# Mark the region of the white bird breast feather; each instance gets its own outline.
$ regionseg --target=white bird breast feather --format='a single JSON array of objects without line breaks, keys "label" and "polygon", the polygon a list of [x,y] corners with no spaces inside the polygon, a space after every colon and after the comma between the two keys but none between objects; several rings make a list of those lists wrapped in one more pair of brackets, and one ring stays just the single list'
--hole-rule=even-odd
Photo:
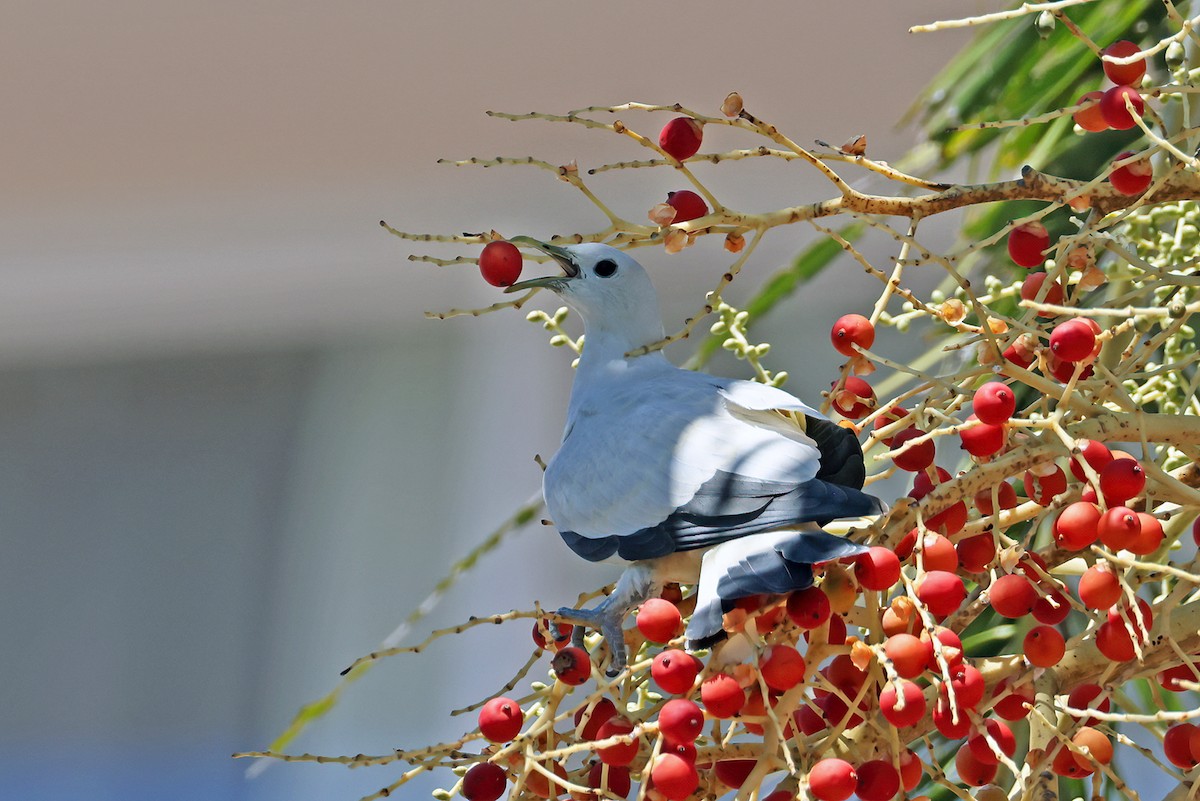
[{"label": "white bird breast feather", "polygon": [[725,380],[674,369],[657,379],[619,382],[597,402],[583,403],[575,410],[562,446],[549,465],[544,480],[545,499],[557,528],[590,538],[630,534],[655,525],[692,500],[701,486],[720,472],[752,480],[798,484],[814,478],[820,468],[818,447],[791,418],[780,413],[820,414],[787,393],[758,383]]}]

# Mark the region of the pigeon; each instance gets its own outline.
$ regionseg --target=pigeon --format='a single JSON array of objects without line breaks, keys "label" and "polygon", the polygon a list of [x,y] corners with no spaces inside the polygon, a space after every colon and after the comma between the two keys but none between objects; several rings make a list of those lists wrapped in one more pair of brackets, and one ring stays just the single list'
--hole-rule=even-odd
[{"label": "pigeon", "polygon": [[783,390],[760,383],[713,376],[673,366],[660,349],[630,354],[663,339],[664,330],[655,290],[645,269],[626,252],[600,242],[561,246],[518,237],[554,258],[564,274],[526,280],[506,288],[509,293],[539,287],[554,291],[584,321],[584,344],[574,377],[562,444],[543,472],[543,496],[554,525],[569,548],[588,561],[616,561],[627,565],[611,594],[594,609],[561,608],[558,615],[577,624],[573,641],[582,646],[584,627],[600,630],[610,649],[608,675],[615,676],[627,665],[622,623],[629,612],[673,582],[696,586],[696,605],[686,629],[687,646],[693,650],[714,646],[725,636],[723,618],[737,600],[761,594],[782,594],[813,585],[813,565],[862,554],[866,547],[820,529],[833,520],[883,513],[880,500],[861,491],[866,475],[857,436]]}]

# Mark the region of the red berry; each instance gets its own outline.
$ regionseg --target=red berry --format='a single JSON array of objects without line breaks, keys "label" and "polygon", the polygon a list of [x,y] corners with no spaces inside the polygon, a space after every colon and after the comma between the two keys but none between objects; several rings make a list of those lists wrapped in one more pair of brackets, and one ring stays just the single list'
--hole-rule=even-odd
[{"label": "red berry", "polygon": [[979,760],[973,750],[969,748],[960,748],[955,755],[955,766],[960,778],[965,784],[975,787],[981,787],[992,782],[998,771],[998,763],[985,763]]},{"label": "red berry", "polygon": [[565,684],[576,686],[582,684],[587,681],[591,673],[591,665],[590,658],[586,651],[579,647],[569,646],[559,651],[552,659],[551,666],[557,678]]},{"label": "red berry", "polygon": [[704,719],[703,710],[693,701],[686,699],[673,699],[664,703],[659,713],[659,729],[665,738],[674,741],[688,743],[693,742],[703,729]]},{"label": "red berry", "polygon": [[743,708],[745,701],[745,694],[741,687],[733,677],[723,673],[719,673],[711,676],[701,684],[701,700],[709,715],[718,719],[724,719],[732,717]]},{"label": "red berry", "polygon": [[1056,590],[1043,597],[1039,597],[1033,608],[1033,617],[1040,623],[1051,626],[1056,626],[1068,617],[1071,610],[1070,602],[1063,592]]},{"label": "red berry", "polygon": [[498,765],[488,762],[483,762],[472,766],[464,776],[462,787],[462,795],[469,801],[496,801],[505,791],[507,778],[504,770]]},{"label": "red berry", "polygon": [[769,688],[778,692],[787,691],[803,680],[806,667],[804,657],[792,646],[785,644],[777,644],[767,648],[760,664],[760,671],[764,681]]},{"label": "red berry", "polygon": [[654,659],[651,666],[651,674],[656,684],[666,692],[672,694],[683,694],[691,690],[703,664],[695,657],[679,649],[669,649],[661,652]]},{"label": "red berry", "polygon": [[[568,623],[553,624],[547,620],[543,619],[534,623],[532,634],[533,640],[538,647],[544,649],[549,646],[557,650],[568,642],[573,632],[574,626]],[[547,641],[547,636],[553,632],[552,638]]]},{"label": "red berry", "polygon": [[848,376],[843,386],[838,390],[836,380],[832,385],[833,389],[832,405],[837,412],[848,419],[860,419],[870,412],[874,408],[876,399],[874,391],[870,384],[862,379],[855,376]]},{"label": "red berry", "polygon": [[[597,739],[600,728],[617,713],[615,704],[609,698],[603,697],[596,701],[580,707],[575,712],[573,717],[576,728],[580,730],[581,738],[588,741]],[[585,723],[584,719],[585,715],[587,719]]]},{"label": "red berry", "polygon": [[1016,402],[1015,394],[1011,387],[1001,382],[993,381],[985,384],[975,391],[972,402],[975,415],[982,422],[991,425],[1000,425],[1007,422],[1015,412]]},{"label": "red berry", "polygon": [[1108,737],[1098,730],[1089,726],[1083,726],[1072,737],[1072,742],[1081,749],[1086,749],[1088,756],[1075,754],[1076,761],[1085,769],[1093,770],[1092,761],[1105,765],[1110,763],[1113,755],[1113,746]]},{"label": "red berry", "polygon": [[953,692],[960,707],[975,708],[983,699],[985,692],[985,684],[982,674],[978,669],[971,665],[965,663],[951,667],[951,679],[948,691],[944,683],[940,689],[941,693]]},{"label": "red berry", "polygon": [[1028,470],[1024,475],[1023,482],[1027,496],[1042,506],[1049,506],[1054,497],[1066,491],[1067,483],[1065,474],[1061,468],[1055,467],[1054,471],[1046,475],[1037,475]]},{"label": "red berry", "polygon": [[924,643],[917,637],[907,633],[901,632],[889,636],[884,645],[887,658],[891,661],[898,675],[904,678],[915,678],[925,671],[928,665],[928,652]]},{"label": "red berry", "polygon": [[1133,659],[1136,654],[1131,637],[1123,622],[1106,621],[1096,628],[1095,641],[1097,649],[1109,660],[1115,662],[1127,662]]},{"label": "red berry", "polygon": [[1033,666],[1044,668],[1051,667],[1058,664],[1065,654],[1065,640],[1062,634],[1052,626],[1042,625],[1032,628],[1025,636],[1023,642],[1026,657]]},{"label": "red berry", "polygon": [[1094,371],[1093,365],[1086,363],[1077,363],[1060,360],[1051,352],[1048,359],[1049,375],[1062,384],[1067,384],[1072,378],[1079,367],[1079,380],[1086,380],[1091,377]]},{"label": "red berry", "polygon": [[[1146,62],[1144,58],[1124,64],[1114,63],[1107,60],[1102,60],[1103,69],[1108,78],[1115,84],[1120,85],[1130,86],[1140,82],[1146,71]],[[1129,57],[1140,51],[1140,47],[1128,40],[1120,40],[1110,45],[1102,51],[1102,55],[1120,58]]]},{"label": "red berry", "polygon": [[1139,462],[1132,458],[1116,458],[1100,471],[1100,490],[1107,502],[1112,503],[1120,503],[1136,496],[1143,490],[1145,483],[1145,473]]},{"label": "red berry", "polygon": [[1165,537],[1165,533],[1159,520],[1150,514],[1143,512],[1137,513],[1140,524],[1140,530],[1137,536],[1126,545],[1126,549],[1137,555],[1148,555],[1155,552],[1161,545]]},{"label": "red berry", "polygon": [[818,761],[813,765],[808,776],[809,790],[818,801],[844,801],[856,791],[858,775],[852,765],[844,760],[836,758],[826,758]]},{"label": "red berry", "polygon": [[928,470],[924,470],[917,472],[913,479],[913,486],[908,497],[918,500],[930,493],[935,487],[950,480],[953,476],[945,469],[939,466],[934,468],[932,472]]},{"label": "red berry", "polygon": [[1091,106],[1075,112],[1073,116],[1075,122],[1086,131],[1097,132],[1108,130],[1109,125],[1099,107],[1098,101],[1103,97],[1103,91],[1092,91],[1086,93],[1079,98],[1076,104],[1081,105],[1087,102],[1094,102]]},{"label": "red berry", "polygon": [[[921,443],[908,448],[902,453],[895,453],[892,458],[898,468],[915,473],[932,465],[936,454],[936,446],[932,439],[927,439]],[[895,435],[892,445],[892,450],[896,452],[911,440],[925,436],[926,432],[914,426],[906,429]]]},{"label": "red berry", "polygon": [[999,682],[993,692],[993,697],[997,699],[992,707],[996,714],[1005,720],[1014,721],[1027,717],[1030,711],[1026,705],[1034,702],[1035,696],[1034,689],[1031,684],[1024,684],[1013,687],[1009,687],[1009,681],[1005,679]]},{"label": "red berry", "polygon": [[1075,319],[1061,323],[1053,329],[1050,339],[1050,349],[1059,359],[1069,362],[1078,362],[1087,358],[1091,355],[1096,343],[1096,337],[1091,328],[1085,321]]},{"label": "red berry", "polygon": [[873,546],[865,553],[856,559],[855,575],[860,585],[865,589],[873,591],[881,591],[890,589],[898,582],[900,575],[900,560],[892,550],[882,546]]},{"label": "red berry", "polygon": [[[925,717],[926,709],[926,701],[921,690],[915,683],[902,679],[885,686],[879,697],[880,709],[885,718],[895,726],[900,728],[914,725]],[[903,709],[898,705],[903,698]]]},{"label": "red berry", "polygon": [[[1107,620],[1113,623],[1123,623],[1127,618],[1135,628],[1144,625],[1147,630],[1153,626],[1153,613],[1151,608],[1145,600],[1137,598],[1136,610],[1131,609],[1126,602],[1112,608],[1108,611]],[[1144,638],[1139,632],[1139,641]]]},{"label": "red berry", "polygon": [[935,571],[955,572],[958,568],[958,560],[957,553],[952,543],[947,537],[933,533],[927,533],[920,539],[923,566],[925,571]]},{"label": "red berry", "polygon": [[1118,577],[1110,569],[1103,565],[1093,565],[1084,572],[1079,581],[1078,588],[1078,594],[1081,601],[1085,606],[1091,609],[1106,609],[1119,601],[1122,595],[1122,591]]},{"label": "red berry", "polygon": [[[1078,440],[1083,460],[1098,474],[1113,458],[1111,451],[1101,441],[1085,440]],[[1072,456],[1069,466],[1072,473],[1077,480],[1082,481],[1087,480],[1078,456]]]},{"label": "red berry", "polygon": [[1052,751],[1051,769],[1055,774],[1068,778],[1080,779],[1089,775],[1093,772],[1092,766],[1079,761],[1074,753],[1064,745],[1055,747]]},{"label": "red berry", "polygon": [[945,571],[932,571],[927,573],[917,586],[917,597],[935,617],[944,618],[959,608],[966,596],[966,591],[962,579],[953,573]]},{"label": "red berry", "polygon": [[890,759],[879,759],[866,762],[858,767],[857,772],[856,794],[863,801],[889,801],[896,795],[900,788],[900,776]]},{"label": "red berry", "polygon": [[1180,682],[1184,681],[1194,683],[1200,680],[1200,661],[1188,661],[1167,669],[1159,673],[1157,678],[1163,689],[1175,693],[1188,691],[1187,687],[1183,686]]},{"label": "red berry", "polygon": [[678,608],[669,601],[659,598],[652,598],[643,602],[636,615],[636,624],[638,629],[647,640],[657,643],[666,643],[677,635],[681,626],[682,618]]},{"label": "red berry", "polygon": [[789,618],[801,628],[810,630],[818,627],[828,620],[831,614],[831,608],[828,597],[819,587],[811,587],[792,592],[788,598],[786,607]]},{"label": "red berry", "polygon": [[[1068,693],[1067,706],[1077,709],[1092,709],[1104,713],[1110,712],[1111,702],[1107,696],[1096,702],[1097,698],[1102,694],[1102,688],[1098,685],[1089,683],[1079,685]],[[1090,717],[1083,721],[1083,725],[1095,725],[1099,719]]]},{"label": "red berry", "polygon": [[[1153,180],[1153,167],[1149,159],[1143,158],[1113,169],[1109,176],[1113,188],[1120,194],[1128,196],[1142,195],[1149,187]],[[1131,151],[1127,151],[1118,155],[1114,160],[1114,164],[1135,154]]]},{"label": "red berry", "polygon": [[650,772],[650,777],[654,788],[670,801],[681,801],[689,796],[699,785],[699,776],[694,765],[676,754],[660,754]]},{"label": "red berry", "polygon": [[924,773],[922,760],[912,751],[905,749],[899,757],[901,782],[906,792],[911,792],[920,782]]},{"label": "red berry", "polygon": [[498,240],[490,242],[484,247],[479,259],[479,268],[484,279],[493,286],[504,287],[514,284],[520,276],[522,268],[522,255],[516,246],[506,241]]},{"label": "red berry", "polygon": [[[984,728],[987,734],[995,743],[1003,754],[1010,757],[1015,753],[1016,743],[1015,737],[1010,727],[1000,720],[989,719],[984,722]],[[969,738],[967,744],[974,757],[983,765],[995,765],[999,763],[999,759],[983,732],[978,732]]]},{"label": "red berry", "polygon": [[991,425],[977,421],[977,416],[973,414],[968,417],[968,422],[976,420],[977,424],[959,431],[961,447],[974,457],[987,457],[998,453],[1003,450],[1007,442],[1007,431],[1003,425]]},{"label": "red berry", "polygon": [[726,786],[735,789],[740,789],[757,764],[757,760],[753,759],[718,760],[714,767],[714,772],[718,780]]},{"label": "red berry", "polygon": [[589,770],[587,784],[591,788],[603,791],[606,796],[615,796],[619,798],[627,798],[632,787],[629,767],[619,766],[607,766],[607,780],[603,779],[605,766],[603,762],[595,762]]},{"label": "red berry", "polygon": [[1007,246],[1010,257],[1017,265],[1028,268],[1040,266],[1045,260],[1044,251],[1049,248],[1050,242],[1049,232],[1040,221],[1030,221],[1017,226],[1008,235]]},{"label": "red berry", "polygon": [[995,538],[989,531],[960,540],[955,546],[961,569],[969,573],[980,573],[985,571],[991,564],[997,552]]},{"label": "red berry", "polygon": [[1171,763],[1182,770],[1189,771],[1196,766],[1200,757],[1193,751],[1192,742],[1197,737],[1198,727],[1193,723],[1182,722],[1169,727],[1165,733],[1163,745],[1165,754]]},{"label": "red berry", "polygon": [[[1022,284],[1020,295],[1023,300],[1036,301],[1039,293],[1048,276],[1046,272],[1039,271],[1030,273]],[[1065,297],[1062,285],[1055,280],[1050,286],[1041,302],[1051,305],[1060,305]],[[1032,362],[1032,358],[1019,361],[1008,356],[1007,349],[1004,357],[1027,368]],[[1037,316],[1050,317],[1055,316],[1053,312],[1045,311],[1038,311]]]},{"label": "red berry", "polygon": [[957,720],[954,716],[953,709],[944,694],[939,694],[932,716],[933,724],[943,736],[953,740],[959,740],[967,736],[972,727],[971,722],[966,710],[960,705],[958,709]]},{"label": "red berry", "polygon": [[[906,417],[909,412],[902,407],[894,406],[878,414],[875,418],[873,424],[873,429],[877,432],[881,429]],[[889,437],[880,437],[880,442],[889,448],[893,447],[894,436]]]},{"label": "red berry", "polygon": [[997,613],[1006,618],[1015,619],[1028,615],[1032,610],[1038,596],[1036,591],[1027,577],[1019,572],[998,577],[988,588],[989,601]]},{"label": "red berry", "polygon": [[1101,518],[1098,526],[1099,538],[1109,549],[1118,550],[1124,549],[1140,535],[1141,523],[1137,513],[1133,510],[1123,506],[1112,506]]},{"label": "red berry", "polygon": [[[1013,485],[1007,482],[1001,482],[995,485],[997,501],[1001,510],[1011,509],[1016,507],[1019,502]],[[986,516],[994,514],[995,510],[992,495],[992,487],[988,487],[975,494],[973,499],[974,504],[981,514]]]},{"label": "red berry", "polygon": [[857,345],[867,350],[873,345],[875,338],[875,328],[867,318],[858,314],[848,314],[841,317],[835,322],[831,331],[831,340],[834,347],[839,353],[848,356],[858,355],[853,346]]},{"label": "red berry", "polygon": [[1054,524],[1054,538],[1059,545],[1069,550],[1080,550],[1087,547],[1096,541],[1098,534],[1098,528],[1101,517],[1099,509],[1095,504],[1081,501],[1070,504],[1062,510]]},{"label": "red berry", "polygon": [[1136,124],[1134,115],[1130,113],[1126,105],[1126,97],[1133,107],[1134,112],[1139,118],[1144,112],[1144,102],[1139,92],[1129,86],[1120,85],[1107,90],[1103,95],[1100,102],[1100,109],[1105,119],[1111,128],[1118,130],[1127,130],[1133,128]]},{"label": "red berry", "polygon": [[518,703],[506,697],[498,697],[490,700],[481,708],[478,719],[480,731],[486,739],[494,743],[508,742],[518,734],[523,724],[523,713]]},{"label": "red berry", "polygon": [[[597,749],[596,752],[601,761],[605,764],[616,766],[624,766],[630,764],[638,754],[640,743],[640,738],[635,738],[629,743],[619,743]],[[604,740],[633,732],[635,727],[632,722],[622,717],[614,715],[601,725],[597,734],[596,740]]]},{"label": "red berry", "polygon": [[682,161],[696,154],[700,148],[703,136],[702,125],[697,121],[689,117],[678,117],[669,121],[662,129],[659,136],[659,145],[668,154],[677,160]]},{"label": "red berry", "polygon": [[676,214],[672,220],[672,224],[685,222],[705,216],[710,211],[700,195],[690,190],[669,191],[666,203],[676,210]]}]

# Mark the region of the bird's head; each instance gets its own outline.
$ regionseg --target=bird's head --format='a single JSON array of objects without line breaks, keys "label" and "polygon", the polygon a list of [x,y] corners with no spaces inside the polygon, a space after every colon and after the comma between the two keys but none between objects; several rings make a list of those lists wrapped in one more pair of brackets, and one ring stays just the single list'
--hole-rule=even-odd
[{"label": "bird's head", "polygon": [[512,241],[530,244],[551,256],[563,269],[563,275],[537,278],[517,283],[507,288],[505,292],[515,292],[537,287],[546,287],[555,292],[582,317],[590,340],[600,333],[627,338],[630,350],[663,337],[663,328],[655,290],[645,269],[625,252],[605,244],[591,243],[563,246],[548,244],[526,237],[514,237]]}]

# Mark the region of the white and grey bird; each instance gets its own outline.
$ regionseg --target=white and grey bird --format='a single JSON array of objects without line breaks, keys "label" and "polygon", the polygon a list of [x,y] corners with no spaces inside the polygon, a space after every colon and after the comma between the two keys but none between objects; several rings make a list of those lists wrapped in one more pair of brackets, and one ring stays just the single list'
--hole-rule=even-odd
[{"label": "white and grey bird", "polygon": [[584,320],[585,344],[574,378],[561,447],[544,472],[543,490],[548,511],[562,538],[575,553],[592,562],[616,558],[628,564],[611,595],[593,610],[561,609],[559,615],[601,631],[611,649],[610,675],[620,671],[626,662],[622,625],[626,614],[669,582],[697,584],[696,606],[686,631],[689,648],[708,647],[723,637],[723,616],[738,599],[764,593],[782,594],[813,584],[812,565],[862,553],[865,547],[820,529],[832,520],[881,513],[881,501],[860,491],[866,474],[861,449],[854,434],[782,390],[754,382],[716,377],[673,366],[660,350],[632,357],[630,353],[665,336],[655,290],[644,268],[627,253],[605,244],[551,245],[520,237],[554,258],[565,274],[522,281],[506,291],[545,287],[557,293]]}]

